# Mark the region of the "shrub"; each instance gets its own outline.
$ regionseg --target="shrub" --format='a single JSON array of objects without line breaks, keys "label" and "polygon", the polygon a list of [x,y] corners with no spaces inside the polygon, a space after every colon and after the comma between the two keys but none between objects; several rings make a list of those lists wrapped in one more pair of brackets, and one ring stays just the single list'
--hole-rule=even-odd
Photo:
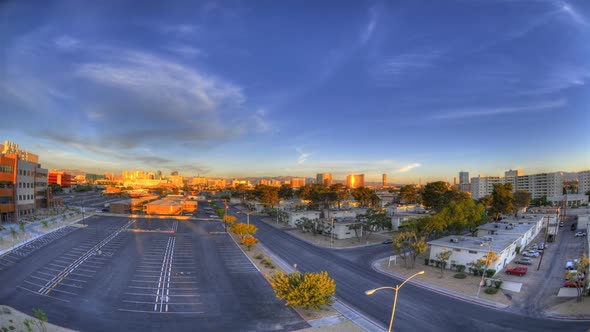
[{"label": "shrub", "polygon": [[268,276],[277,298],[281,300],[286,300],[286,305],[293,306],[299,306],[303,308],[308,308],[319,309],[322,305],[331,303],[336,287],[334,280],[330,278],[327,272],[313,273],[308,273],[302,274],[298,272],[287,274],[280,272],[276,272],[272,277]]},{"label": "shrub", "polygon": [[260,254],[256,256],[255,257],[255,258],[260,260],[264,258],[265,257],[261,254]]},{"label": "shrub", "polygon": [[451,262],[450,269],[452,270],[456,269],[457,265],[458,264],[452,263]]},{"label": "shrub", "polygon": [[431,265],[434,265],[435,261],[434,259],[430,259],[429,261]]},{"label": "shrub", "polygon": [[521,250],[521,247],[519,246],[515,248],[517,249],[515,250],[516,254],[519,254]]},{"label": "shrub", "polygon": [[496,272],[496,270],[494,269],[488,269],[485,271],[486,277],[490,278],[494,276]]},{"label": "shrub", "polygon": [[498,289],[499,289],[501,285],[504,282],[501,280],[495,280],[494,283],[495,288]]},{"label": "shrub", "polygon": [[458,273],[454,275],[454,278],[460,279],[464,279],[466,278],[466,274],[462,273]]},{"label": "shrub", "polygon": [[466,267],[465,265],[459,265],[461,264],[457,265],[457,271],[461,273],[465,271]]},{"label": "shrub", "polygon": [[424,262],[425,265],[429,265],[429,260],[430,259],[426,258],[425,257]]},{"label": "shrub", "polygon": [[498,291],[498,289],[490,287],[489,287],[485,289],[485,293],[488,294],[492,295],[497,293]]}]

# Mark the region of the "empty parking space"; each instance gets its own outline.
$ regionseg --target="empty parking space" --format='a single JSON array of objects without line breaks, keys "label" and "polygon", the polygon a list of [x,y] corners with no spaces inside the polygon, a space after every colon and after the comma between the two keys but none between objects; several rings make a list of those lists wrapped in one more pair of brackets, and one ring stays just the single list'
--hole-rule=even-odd
[{"label": "empty parking space", "polygon": [[15,264],[31,254],[44,247],[55,240],[59,239],[77,229],[76,227],[67,226],[50,233],[17,248],[0,256],[0,271],[7,268]]},{"label": "empty parking space", "polygon": [[142,256],[134,274],[129,281],[118,310],[128,312],[151,313],[159,314],[164,313],[175,314],[201,314],[206,313],[206,304],[201,301],[200,283],[197,277],[197,268],[194,262],[193,247],[190,238],[171,236],[157,236],[159,237],[147,242]]},{"label": "empty parking space", "polygon": [[64,301],[69,301],[71,296],[75,296],[79,295],[80,291],[96,274],[108,260],[102,253],[108,253],[108,258],[116,251],[127,241],[128,234],[124,232],[132,222],[131,221],[102,238],[89,238],[64,253],[30,275],[18,287],[24,290],[43,296],[48,296]]},{"label": "empty parking space", "polygon": [[253,273],[257,273],[258,271],[257,267],[251,263],[247,256],[246,256],[226,234],[220,234],[217,236],[213,237],[213,241],[217,250],[219,256],[220,256],[224,266],[230,274]]}]

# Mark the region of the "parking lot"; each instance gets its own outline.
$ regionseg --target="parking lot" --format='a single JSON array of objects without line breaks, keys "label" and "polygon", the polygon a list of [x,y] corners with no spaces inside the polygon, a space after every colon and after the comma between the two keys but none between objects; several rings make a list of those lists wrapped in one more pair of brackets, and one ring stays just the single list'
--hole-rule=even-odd
[{"label": "parking lot", "polygon": [[161,329],[214,331],[227,330],[293,330],[309,326],[295,312],[278,301],[268,283],[231,239],[218,221],[206,221],[166,219],[135,219],[118,217],[96,216],[87,220],[89,226],[67,228],[34,246],[23,256],[11,254],[1,259],[6,265],[0,272],[0,278],[3,282],[0,292],[2,302],[25,312],[31,312],[32,308],[43,308],[52,323],[84,331]]},{"label": "parking lot", "polygon": [[[514,299],[513,305],[518,308],[531,315],[540,315],[544,309],[568,300],[568,298],[559,298],[556,296],[560,288],[564,286],[565,278],[565,266],[566,262],[579,258],[585,250],[586,243],[586,239],[581,237],[574,237],[575,232],[570,229],[571,224],[575,221],[571,218],[564,222],[564,226],[559,228],[558,234],[554,242],[549,242],[548,247],[543,252],[542,262],[540,257],[530,257],[533,263],[528,266],[528,272],[525,276],[508,275],[505,270],[500,272],[496,277],[506,281],[511,281],[523,284],[520,292]],[[544,232],[543,232],[530,244],[544,242]],[[515,261],[525,256],[518,254]],[[513,267],[518,264],[512,263],[508,267]]]}]

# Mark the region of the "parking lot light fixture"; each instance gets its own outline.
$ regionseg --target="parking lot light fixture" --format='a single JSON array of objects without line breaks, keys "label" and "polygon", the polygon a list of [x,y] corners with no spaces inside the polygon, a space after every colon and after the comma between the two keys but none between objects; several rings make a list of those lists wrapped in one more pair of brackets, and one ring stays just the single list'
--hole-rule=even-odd
[{"label": "parking lot light fixture", "polygon": [[385,289],[390,289],[394,291],[395,292],[394,301],[392,309],[392,313],[389,327],[388,332],[391,332],[393,324],[396,307],[397,303],[398,293],[399,289],[410,280],[418,275],[424,274],[425,272],[426,271],[421,271],[416,273],[409,277],[400,284],[395,286],[395,287],[388,286],[380,287],[373,289],[365,291],[366,296],[367,295],[371,295],[380,290]]}]

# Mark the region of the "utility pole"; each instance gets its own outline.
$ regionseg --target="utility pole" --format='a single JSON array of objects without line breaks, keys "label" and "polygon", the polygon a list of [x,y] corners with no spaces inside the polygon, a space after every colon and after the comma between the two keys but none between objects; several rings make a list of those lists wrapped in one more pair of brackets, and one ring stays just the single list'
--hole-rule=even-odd
[{"label": "utility pole", "polygon": [[[539,270],[542,262],[545,250],[547,250],[547,242],[549,226],[550,217],[549,216],[545,216],[547,217],[547,221],[545,231],[545,237],[544,244],[545,242],[545,247],[541,253],[541,256],[538,265],[537,270]],[[545,218],[544,216],[543,218]]]},{"label": "utility pole", "polygon": [[224,230],[227,234],[227,223],[225,219],[228,215],[228,209],[227,200],[225,199],[223,199],[225,210],[223,224],[224,222]]}]

